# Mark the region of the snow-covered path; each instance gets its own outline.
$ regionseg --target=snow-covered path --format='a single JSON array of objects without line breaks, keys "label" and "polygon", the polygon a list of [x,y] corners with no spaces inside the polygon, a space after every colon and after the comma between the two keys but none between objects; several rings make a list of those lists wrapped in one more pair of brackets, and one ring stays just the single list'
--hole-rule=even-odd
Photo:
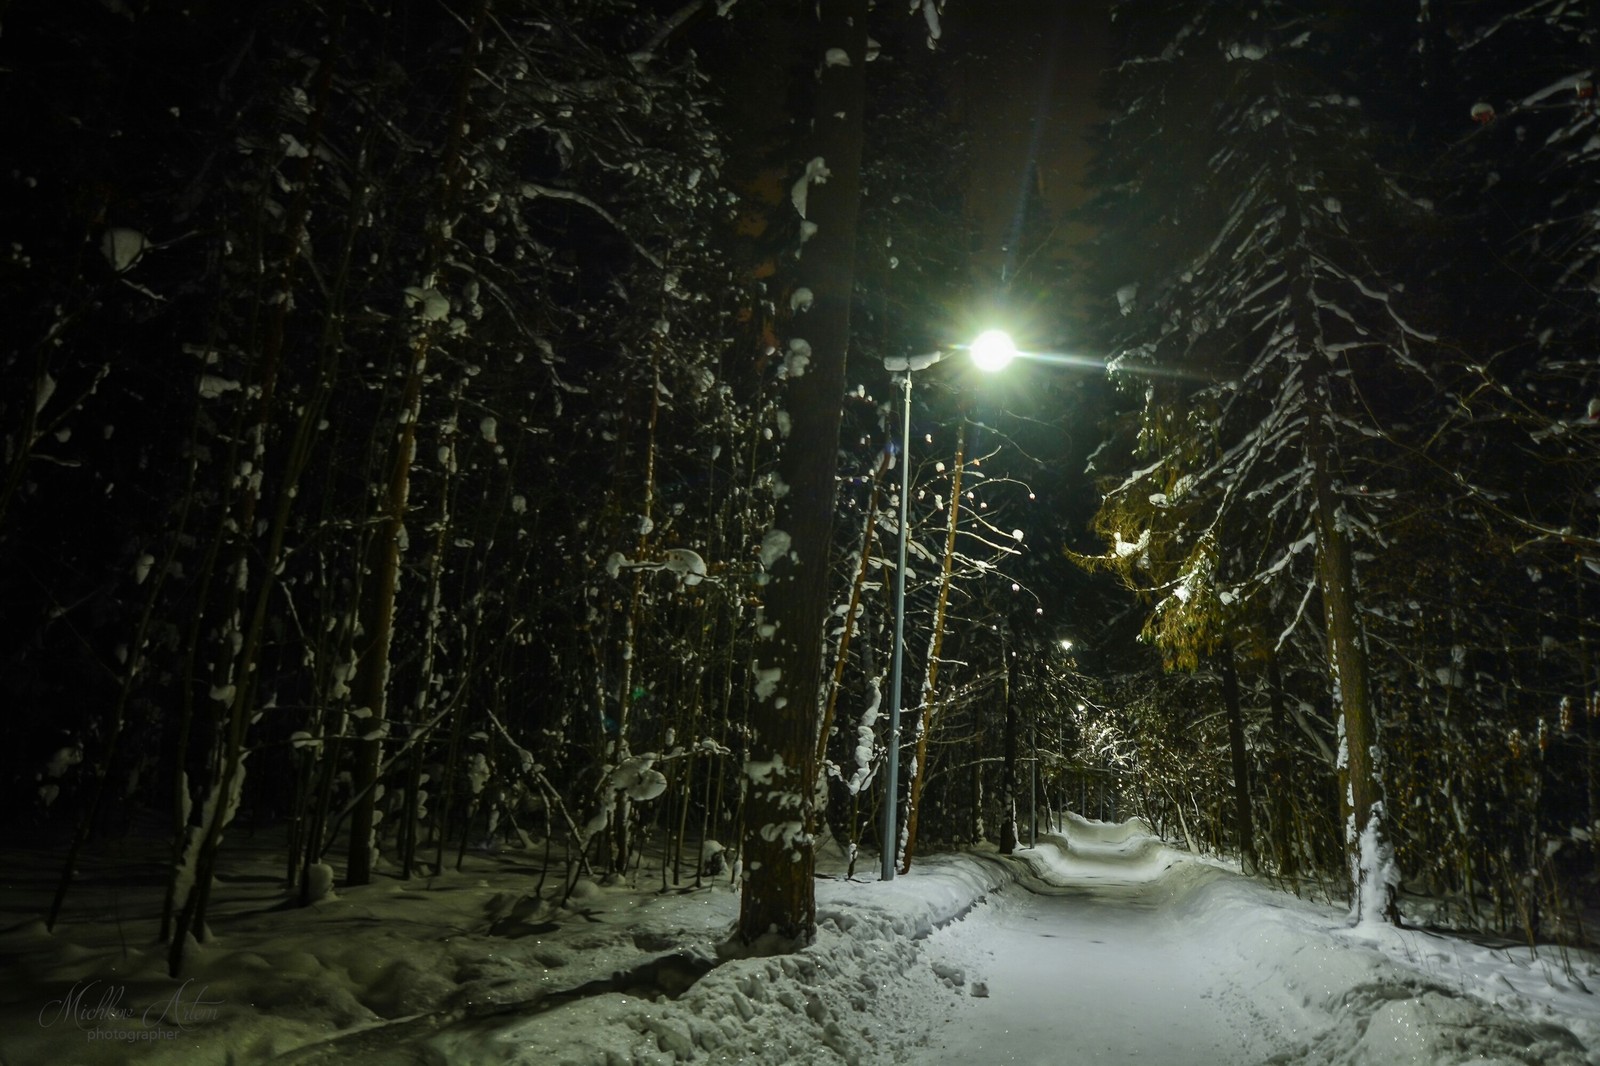
[{"label": "snow-covered path", "polygon": [[1167,1066],[1263,1063],[1332,1066],[1468,1063],[1597,1063],[1593,1027],[1574,1022],[1594,1015],[1594,997],[1579,980],[1564,980],[1546,960],[1487,951],[1453,939],[1393,928],[1351,929],[1337,911],[1291,897],[1212,862],[1175,852],[1135,823],[1112,825],[1072,819],[1063,835],[1050,835],[1022,854],[1033,873],[927,940],[926,950],[933,970],[966,994],[931,1031],[917,1063],[1161,1063]]},{"label": "snow-covered path", "polygon": [[983,1062],[1057,1065],[1068,1047],[1073,1062],[1159,1062],[1175,1066],[1260,1061],[1294,1040],[1279,1025],[1258,1017],[1241,1026],[1238,1012],[1220,1004],[1234,992],[1226,975],[1206,965],[1209,930],[1175,921],[1165,908],[1172,895],[1165,876],[1171,864],[1154,840],[1119,826],[1098,839],[1075,838],[1070,856],[1057,857],[1044,872],[1050,881],[1032,880],[1027,893],[1011,891],[1000,896],[981,921],[960,923],[933,939],[928,949],[935,966],[961,970],[980,986],[941,1030],[935,1031],[925,1061],[931,1064]]}]

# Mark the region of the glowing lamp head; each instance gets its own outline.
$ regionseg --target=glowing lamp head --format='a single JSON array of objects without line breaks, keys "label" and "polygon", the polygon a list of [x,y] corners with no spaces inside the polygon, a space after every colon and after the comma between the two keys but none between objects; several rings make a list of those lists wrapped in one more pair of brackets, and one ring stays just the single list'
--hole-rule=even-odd
[{"label": "glowing lamp head", "polygon": [[1003,369],[1018,353],[1013,339],[1004,331],[996,329],[983,332],[971,343],[970,352],[974,363],[981,369],[987,372],[994,372]]}]

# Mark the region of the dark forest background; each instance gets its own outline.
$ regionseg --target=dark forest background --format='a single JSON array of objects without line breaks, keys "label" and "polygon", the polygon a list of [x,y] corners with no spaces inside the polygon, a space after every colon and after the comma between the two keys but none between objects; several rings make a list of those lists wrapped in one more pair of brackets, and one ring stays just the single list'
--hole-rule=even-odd
[{"label": "dark forest background", "polygon": [[[282,829],[285,877],[308,902],[321,878],[419,877],[485,846],[533,848],[568,870],[698,881],[705,840],[741,840],[753,695],[786,403],[810,293],[796,281],[808,232],[795,202],[818,65],[807,4],[729,5],[611,0],[0,3],[0,139],[5,144],[0,357],[0,675],[8,842],[66,849],[136,833],[169,858],[167,936],[200,929],[225,826]],[[816,710],[826,828],[847,852],[876,851],[897,527],[897,391],[881,361],[968,340],[980,325],[1009,324],[1033,359],[986,383],[952,363],[916,377],[903,801],[918,815],[902,850],[1015,838],[1059,810],[1148,818],[1159,830],[1304,891],[1397,903],[1409,919],[1565,943],[1594,938],[1600,755],[1594,604],[1600,593],[1600,120],[1594,92],[1600,12],[1557,0],[1307,5],[1121,0],[1114,16],[1086,224],[1096,236],[1069,258],[1048,242],[1058,223],[1035,194],[1004,279],[976,273],[965,193],[982,115],[955,122],[943,44],[899,3],[875,10],[832,566],[835,595]]]}]

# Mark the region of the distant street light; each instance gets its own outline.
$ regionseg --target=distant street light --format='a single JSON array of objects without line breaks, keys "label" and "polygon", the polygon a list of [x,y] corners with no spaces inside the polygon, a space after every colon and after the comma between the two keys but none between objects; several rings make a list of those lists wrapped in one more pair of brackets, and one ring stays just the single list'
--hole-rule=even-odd
[{"label": "distant street light", "polygon": [[[903,428],[899,460],[901,473],[898,556],[896,573],[894,638],[890,690],[890,715],[886,772],[886,794],[883,819],[881,879],[886,881],[894,879],[897,848],[897,810],[905,616],[905,580],[907,560],[910,467],[912,371],[925,369],[942,360],[949,353],[942,351],[913,356],[885,357],[883,361],[886,370],[903,373]],[[975,365],[986,372],[1002,370],[1019,353],[1012,338],[1002,330],[988,330],[978,336],[968,348]]]}]

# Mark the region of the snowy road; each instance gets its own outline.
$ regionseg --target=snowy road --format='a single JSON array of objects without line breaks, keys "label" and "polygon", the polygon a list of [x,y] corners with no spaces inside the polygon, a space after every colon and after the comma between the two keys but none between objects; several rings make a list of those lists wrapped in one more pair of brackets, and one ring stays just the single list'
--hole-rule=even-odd
[{"label": "snowy road", "polygon": [[[1564,973],[1545,955],[1483,949],[1449,937],[1386,926],[1352,928],[1340,910],[1298,899],[1210,862],[1170,850],[1135,823],[1115,825],[1072,819],[1065,835],[1051,835],[1022,855],[1033,873],[926,940],[931,969],[963,994],[935,1026],[914,1062],[1023,1064],[1158,1063],[1168,1066],[1269,1063],[1285,1066],[1377,1066],[1453,1064],[1600,1066],[1595,995],[1579,972]],[[1578,967],[1592,981],[1592,961]]]},{"label": "snowy road", "polygon": [[1209,963],[1208,929],[1179,921],[1167,911],[1174,889],[1165,875],[1169,864],[1149,836],[1130,836],[1122,827],[1111,827],[1105,840],[1074,839],[1072,856],[1044,871],[1051,881],[1034,881],[1027,892],[1007,891],[971,920],[956,924],[932,939],[927,949],[936,967],[961,969],[964,982],[987,984],[987,998],[978,987],[943,1028],[934,1032],[924,1061],[935,1064],[981,1062],[1031,1064],[1134,1062],[1188,1066],[1259,1061],[1298,1041],[1279,1024],[1246,1009],[1230,974]]}]

